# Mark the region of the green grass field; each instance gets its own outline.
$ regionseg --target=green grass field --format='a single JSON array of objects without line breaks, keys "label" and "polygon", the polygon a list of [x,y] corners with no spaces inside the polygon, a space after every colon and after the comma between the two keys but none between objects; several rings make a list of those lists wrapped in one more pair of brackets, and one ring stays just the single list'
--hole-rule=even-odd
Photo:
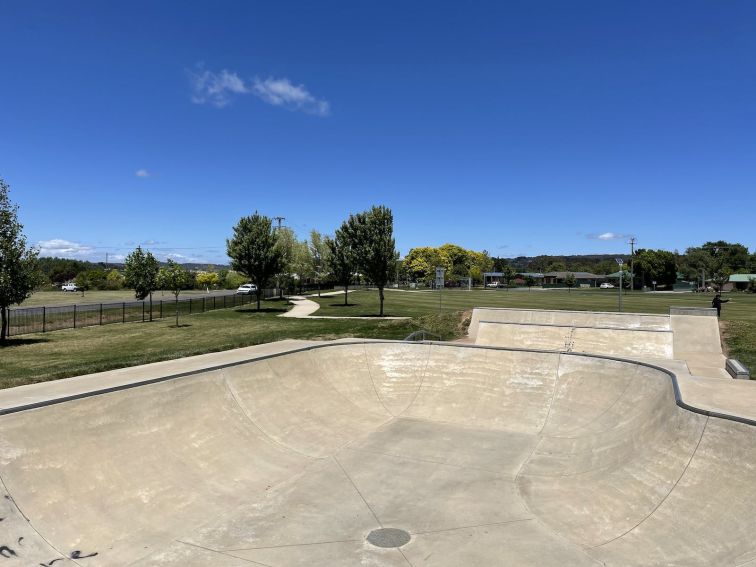
[{"label": "green grass field", "polygon": [[[463,336],[465,329],[461,322],[464,312],[476,306],[555,309],[617,311],[617,290],[532,291],[516,290],[469,291],[443,290],[439,310],[439,294],[435,292],[407,292],[386,290],[386,315],[409,316],[413,319],[396,321],[362,320],[287,319],[277,316],[287,309],[285,301],[263,301],[263,311],[257,312],[248,306],[181,317],[181,327],[175,328],[171,319],[147,323],[118,324],[12,337],[6,346],[0,348],[0,389],[8,387],[252,345],[288,338],[303,339],[329,339],[353,337],[400,339],[421,328],[438,334],[447,340]],[[730,294],[731,302],[724,306],[725,339],[731,355],[756,370],[756,294]],[[655,294],[638,292],[623,297],[624,311],[655,313],[667,313],[670,305],[709,307],[712,295],[684,294]],[[312,298],[322,305],[317,315],[356,316],[372,316],[378,314],[378,294],[374,291],[357,291],[349,294],[349,307],[343,307],[343,296]]]}]

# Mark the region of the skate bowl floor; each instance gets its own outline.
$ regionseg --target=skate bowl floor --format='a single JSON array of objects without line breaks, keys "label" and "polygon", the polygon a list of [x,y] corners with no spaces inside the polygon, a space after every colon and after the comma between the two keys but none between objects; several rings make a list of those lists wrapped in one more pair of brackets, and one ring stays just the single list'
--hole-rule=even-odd
[{"label": "skate bowl floor", "polygon": [[386,566],[490,567],[495,566],[756,566],[756,430],[750,420],[711,415],[683,401],[674,373],[651,364],[592,355],[441,343],[343,341],[303,346],[275,354],[60,400],[6,409],[0,419],[0,476],[4,493],[0,508],[0,565],[94,566]]}]

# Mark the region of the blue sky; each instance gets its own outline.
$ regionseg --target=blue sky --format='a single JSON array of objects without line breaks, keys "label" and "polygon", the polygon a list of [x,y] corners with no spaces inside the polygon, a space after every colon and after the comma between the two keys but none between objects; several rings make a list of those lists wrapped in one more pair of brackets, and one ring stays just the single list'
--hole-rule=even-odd
[{"label": "blue sky", "polygon": [[41,245],[45,253],[100,260],[125,254],[139,243],[183,261],[224,261],[225,240],[240,217],[256,211],[281,217],[303,238],[312,228],[331,233],[348,214],[382,203],[393,208],[398,249],[452,242],[500,256],[582,253],[614,253],[626,250],[627,235],[636,235],[640,247],[679,249],[722,238],[756,248],[756,3],[683,1],[359,2],[44,2],[5,0],[0,6],[0,175],[9,183],[29,240]]}]

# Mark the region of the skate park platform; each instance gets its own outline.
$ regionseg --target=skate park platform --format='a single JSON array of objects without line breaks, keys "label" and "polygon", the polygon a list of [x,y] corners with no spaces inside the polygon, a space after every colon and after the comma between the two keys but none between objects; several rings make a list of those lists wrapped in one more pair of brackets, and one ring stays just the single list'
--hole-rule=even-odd
[{"label": "skate park platform", "polygon": [[[749,382],[694,375],[679,354],[701,350],[684,342],[687,331],[704,341],[694,324],[675,325],[668,320],[603,321],[599,329],[623,332],[612,340],[602,333],[551,348],[345,340],[321,343],[290,341],[3,391],[0,397],[0,477],[4,494],[0,511],[0,552],[6,565],[165,566],[471,566],[756,566],[755,528],[756,398]],[[577,352],[570,347],[605,348],[637,336],[628,332],[652,332],[672,339],[632,356]],[[559,328],[590,328],[589,320],[521,312],[516,322],[499,313],[502,325],[549,325]],[[478,313],[474,338],[497,335],[485,329],[490,314]]]}]

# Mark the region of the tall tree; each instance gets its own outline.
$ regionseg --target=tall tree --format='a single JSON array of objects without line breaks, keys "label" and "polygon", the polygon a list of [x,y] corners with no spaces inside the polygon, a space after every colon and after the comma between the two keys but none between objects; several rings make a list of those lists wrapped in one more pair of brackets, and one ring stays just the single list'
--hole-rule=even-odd
[{"label": "tall tree", "polygon": [[397,257],[393,235],[393,216],[391,210],[384,206],[374,206],[370,210],[350,216],[347,222],[347,233],[354,249],[358,267],[365,277],[369,280],[378,288],[380,305],[379,315],[384,316],[384,289],[394,273]]},{"label": "tall tree", "polygon": [[317,230],[313,229],[310,235],[309,248],[312,261],[313,272],[318,285],[318,295],[320,298],[321,292],[321,287],[322,281],[328,277],[330,264],[329,261],[330,250],[324,238]]},{"label": "tall tree", "polygon": [[276,246],[277,240],[270,218],[260,214],[256,211],[253,215],[241,218],[238,223],[233,229],[233,237],[227,240],[227,253],[231,261],[232,269],[242,273],[251,279],[257,285],[257,309],[260,310],[261,294],[262,290],[269,280],[281,270],[282,262],[282,254],[280,249]]},{"label": "tall tree", "polygon": [[576,284],[576,278],[574,274],[574,273],[569,272],[571,273],[567,273],[564,281],[566,286],[568,287],[568,292],[572,293],[571,292],[571,290]]},{"label": "tall tree", "polygon": [[152,320],[153,309],[152,298],[152,292],[158,288],[158,283],[159,263],[150,251],[144,252],[139,245],[135,250],[126,257],[124,271],[125,281],[126,285],[134,290],[135,294],[135,298],[141,301],[148,297],[150,302],[149,317],[150,323]]},{"label": "tall tree", "polygon": [[180,265],[169,258],[166,266],[159,269],[157,280],[160,288],[169,290],[175,295],[175,304],[176,326],[179,327],[179,295],[183,289],[190,285],[192,281],[190,274]]},{"label": "tall tree", "polygon": [[9,195],[9,186],[0,178],[0,336],[0,342],[5,342],[9,329],[9,307],[14,304],[20,303],[29,297],[41,279],[37,261],[38,251],[27,246],[26,237],[22,234],[23,226],[18,219],[18,206],[11,203]]},{"label": "tall tree", "polygon": [[348,306],[348,295],[349,285],[354,274],[356,261],[352,243],[347,235],[349,230],[345,222],[340,229],[336,229],[334,238],[326,237],[325,241],[330,251],[329,259],[331,272],[338,283],[344,286],[344,304]]}]

